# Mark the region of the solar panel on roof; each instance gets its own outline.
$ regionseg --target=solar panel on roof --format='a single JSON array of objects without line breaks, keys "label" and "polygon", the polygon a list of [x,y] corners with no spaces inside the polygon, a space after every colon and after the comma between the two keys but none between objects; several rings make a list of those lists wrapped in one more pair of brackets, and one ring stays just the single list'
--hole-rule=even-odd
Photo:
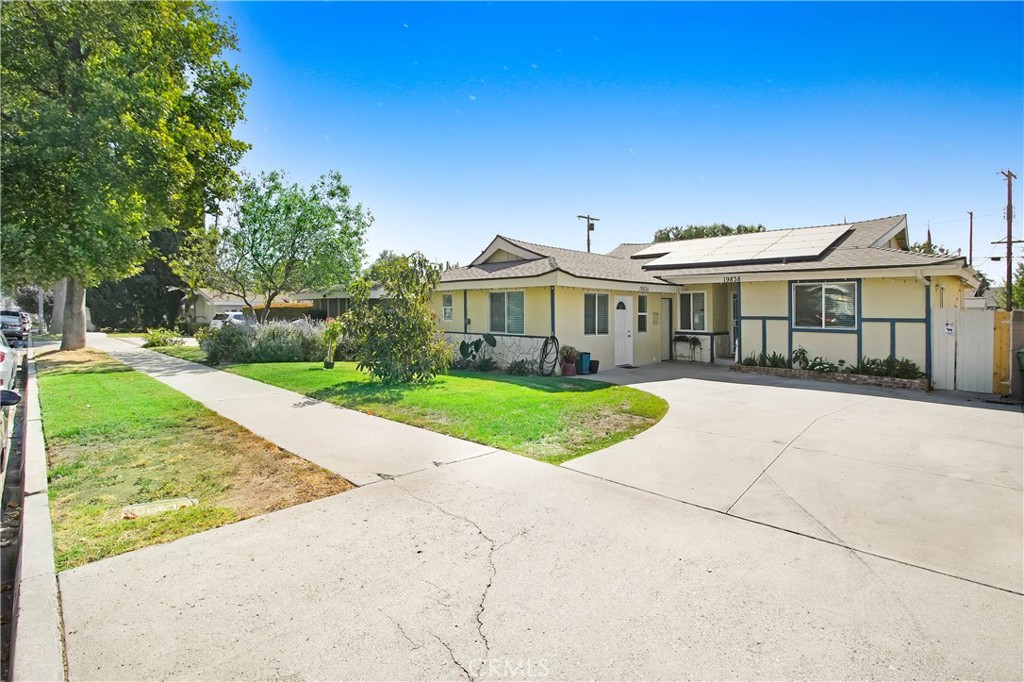
[{"label": "solar panel on roof", "polygon": [[645,255],[658,256],[644,266],[652,268],[682,267],[741,261],[746,262],[757,262],[788,259],[805,259],[817,257],[839,239],[849,229],[846,224],[811,228],[801,228],[683,241],[654,245],[638,252],[636,256],[641,257]]}]

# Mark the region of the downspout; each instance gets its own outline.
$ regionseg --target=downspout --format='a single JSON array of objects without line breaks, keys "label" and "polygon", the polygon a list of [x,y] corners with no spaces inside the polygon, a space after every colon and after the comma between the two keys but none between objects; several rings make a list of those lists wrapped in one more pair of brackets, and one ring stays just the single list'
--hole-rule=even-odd
[{"label": "downspout", "polygon": [[464,288],[463,293],[463,305],[464,335],[468,334],[468,326],[469,322],[468,313],[468,292]]},{"label": "downspout", "polygon": [[925,366],[925,374],[928,379],[930,385],[933,380],[932,375],[932,331],[931,308],[931,281],[929,277],[924,277],[922,271],[918,270],[916,274],[917,281],[925,285],[925,319],[926,331]]},{"label": "downspout", "polygon": [[553,338],[556,334],[556,324],[555,301],[556,296],[555,293],[555,286],[550,286],[550,323],[551,335]]}]

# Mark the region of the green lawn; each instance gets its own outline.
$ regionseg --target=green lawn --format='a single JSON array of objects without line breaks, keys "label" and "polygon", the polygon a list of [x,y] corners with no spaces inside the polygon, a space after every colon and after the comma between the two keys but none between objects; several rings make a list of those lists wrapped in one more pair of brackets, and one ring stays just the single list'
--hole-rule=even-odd
[{"label": "green lawn", "polygon": [[227,371],[367,413],[492,446],[556,464],[624,440],[654,425],[667,412],[667,403],[659,397],[631,388],[582,379],[565,379],[558,377],[518,377],[494,373],[454,372],[423,385],[381,386],[370,381],[367,375],[356,370],[354,363],[338,363],[334,370],[325,370],[318,363],[274,363],[234,365]]},{"label": "green lawn", "polygon": [[151,350],[182,359],[202,364],[206,364],[206,353],[199,346],[176,345],[174,346],[162,346],[148,348]]},{"label": "green lawn", "polygon": [[[49,491],[57,570],[61,570],[346,490],[351,486],[346,480],[276,447],[154,379],[133,370],[94,350],[43,353],[38,359],[39,390],[47,448]],[[197,506],[134,519],[123,519],[121,511],[125,505],[176,497],[198,498]]]}]

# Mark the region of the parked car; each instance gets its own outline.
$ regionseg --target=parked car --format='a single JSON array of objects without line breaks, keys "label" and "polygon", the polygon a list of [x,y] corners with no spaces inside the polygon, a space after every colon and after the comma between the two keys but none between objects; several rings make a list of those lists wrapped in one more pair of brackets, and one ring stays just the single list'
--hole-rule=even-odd
[{"label": "parked car", "polygon": [[0,328],[2,328],[2,333],[8,342],[15,341],[23,342],[27,339],[28,333],[25,329],[19,310],[0,310]]},{"label": "parked car", "polygon": [[210,328],[218,328],[227,324],[244,325],[245,321],[243,313],[238,311],[233,311],[231,312],[216,313],[213,317],[210,324]]},{"label": "parked car", "polygon": [[0,335],[0,389],[14,390],[18,368],[18,355],[16,351],[10,347],[4,335]]}]

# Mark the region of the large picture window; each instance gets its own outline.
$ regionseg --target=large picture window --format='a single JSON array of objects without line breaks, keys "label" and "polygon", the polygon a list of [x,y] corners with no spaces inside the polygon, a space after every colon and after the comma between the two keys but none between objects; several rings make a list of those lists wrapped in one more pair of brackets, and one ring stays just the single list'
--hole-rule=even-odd
[{"label": "large picture window", "polygon": [[793,284],[793,327],[807,329],[856,329],[857,288],[855,282],[818,282]]},{"label": "large picture window", "polygon": [[453,294],[442,294],[442,318],[446,321],[451,321],[454,319],[453,298]]},{"label": "large picture window", "polygon": [[680,329],[690,331],[706,331],[705,298],[705,292],[691,292],[680,294]]},{"label": "large picture window", "polygon": [[524,334],[524,294],[521,290],[517,292],[490,292],[490,331],[495,333]]},{"label": "large picture window", "polygon": [[586,293],[584,301],[584,335],[607,335],[609,332],[608,320],[609,316],[609,301],[608,294],[592,293]]}]

